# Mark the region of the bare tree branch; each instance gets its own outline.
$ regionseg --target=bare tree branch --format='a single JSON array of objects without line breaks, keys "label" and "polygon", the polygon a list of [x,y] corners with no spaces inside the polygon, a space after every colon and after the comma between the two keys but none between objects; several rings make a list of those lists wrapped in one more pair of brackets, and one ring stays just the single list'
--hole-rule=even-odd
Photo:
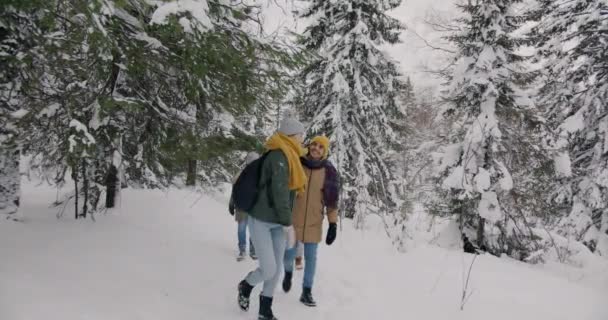
[{"label": "bare tree branch", "polygon": [[429,47],[432,49],[441,51],[446,52],[451,54],[455,54],[457,52],[449,49],[443,48],[433,45],[427,40],[419,34],[412,28],[409,28],[408,30],[420,39]]},{"label": "bare tree branch", "polygon": [[456,24],[448,19],[444,18],[436,9],[432,8],[427,12],[426,18],[423,21],[435,31],[440,32],[457,32],[462,30],[460,25]]}]

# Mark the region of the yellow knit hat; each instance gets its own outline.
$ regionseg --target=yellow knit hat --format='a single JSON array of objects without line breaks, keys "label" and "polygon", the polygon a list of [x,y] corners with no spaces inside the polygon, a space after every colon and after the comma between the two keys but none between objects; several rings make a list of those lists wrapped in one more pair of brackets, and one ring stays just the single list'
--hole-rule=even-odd
[{"label": "yellow knit hat", "polygon": [[315,136],[315,137],[311,139],[311,143],[315,142],[323,146],[324,148],[323,160],[327,158],[329,154],[330,140],[325,136]]}]

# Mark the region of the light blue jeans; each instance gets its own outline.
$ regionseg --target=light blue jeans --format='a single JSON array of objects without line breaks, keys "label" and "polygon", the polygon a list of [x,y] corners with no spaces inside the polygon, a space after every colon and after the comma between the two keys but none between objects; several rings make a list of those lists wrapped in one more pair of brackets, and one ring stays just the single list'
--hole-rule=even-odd
[{"label": "light blue jeans", "polygon": [[[246,237],[248,221],[248,217],[247,217],[238,222],[238,231],[237,229],[238,244],[239,252],[245,252],[246,250]],[[249,245],[250,247],[250,252],[255,254],[255,250],[250,237]]]},{"label": "light blue jeans", "polygon": [[275,289],[283,269],[283,262],[286,244],[286,236],[283,225],[265,222],[249,216],[249,222],[248,222],[251,240],[256,249],[259,265],[257,269],[249,273],[245,279],[250,285],[254,286],[263,282],[262,296],[269,297],[273,297]]},{"label": "light blue jeans", "polygon": [[[314,281],[315,271],[316,273],[317,255],[318,243],[304,243],[304,271],[303,288],[312,288]],[[288,272],[293,272],[294,265],[294,261],[297,253],[297,244],[296,246],[285,251],[284,259],[285,271]]]}]

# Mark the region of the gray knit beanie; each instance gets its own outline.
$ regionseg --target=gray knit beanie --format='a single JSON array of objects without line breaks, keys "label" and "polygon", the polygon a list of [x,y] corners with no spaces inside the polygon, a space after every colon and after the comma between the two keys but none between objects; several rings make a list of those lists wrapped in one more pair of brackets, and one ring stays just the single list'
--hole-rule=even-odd
[{"label": "gray knit beanie", "polygon": [[302,123],[295,119],[291,118],[286,118],[281,121],[278,131],[279,132],[289,136],[299,134],[304,134],[305,130],[304,126]]}]

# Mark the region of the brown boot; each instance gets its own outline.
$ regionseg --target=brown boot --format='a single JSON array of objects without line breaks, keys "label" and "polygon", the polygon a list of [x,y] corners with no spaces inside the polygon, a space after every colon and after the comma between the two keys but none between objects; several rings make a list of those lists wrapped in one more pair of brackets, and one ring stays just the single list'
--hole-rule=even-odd
[{"label": "brown boot", "polygon": [[302,260],[303,260],[301,256],[300,257],[296,257],[295,260],[295,266],[297,270],[302,270],[303,268]]}]

